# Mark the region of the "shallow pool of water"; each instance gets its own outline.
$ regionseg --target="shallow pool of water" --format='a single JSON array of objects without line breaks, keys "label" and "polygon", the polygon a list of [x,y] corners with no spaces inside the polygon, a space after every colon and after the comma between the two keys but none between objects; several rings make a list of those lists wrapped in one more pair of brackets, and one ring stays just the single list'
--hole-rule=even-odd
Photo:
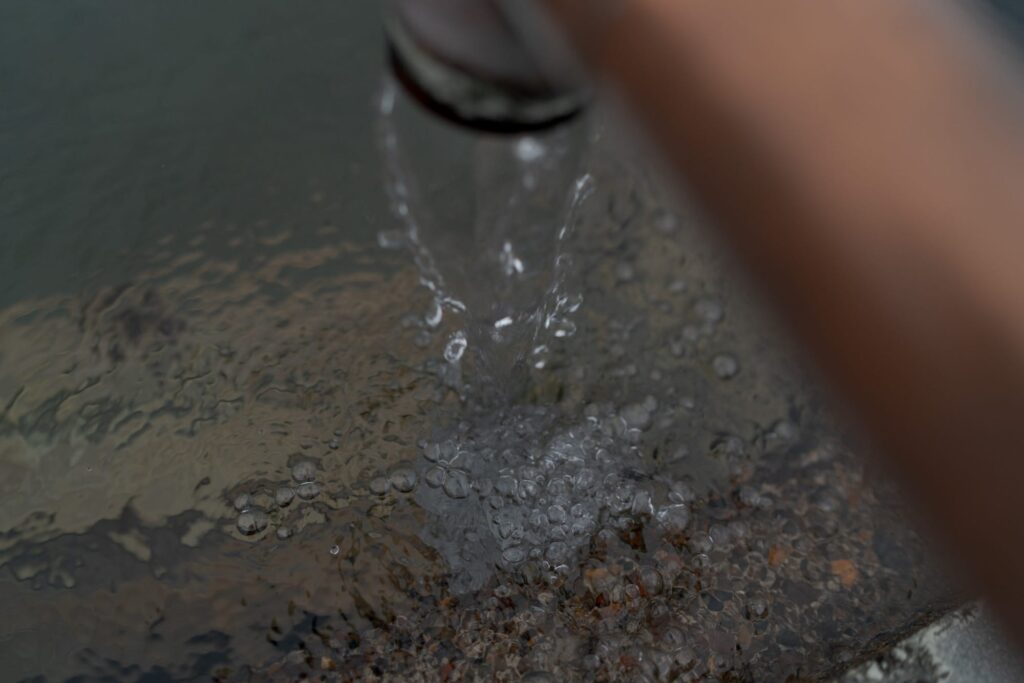
[{"label": "shallow pool of water", "polygon": [[[523,334],[484,344],[479,301],[497,300],[467,266],[476,255],[424,232],[425,244],[449,278],[452,296],[472,301],[467,312],[441,307],[395,208],[379,138],[383,43],[374,3],[308,2],[299,7],[260,1],[209,6],[158,3],[9,4],[0,10],[5,100],[0,119],[0,502],[0,666],[11,680],[417,680],[756,680],[815,679],[836,672],[958,602],[884,477],[870,470],[785,338],[727,265],[696,210],[665,192],[663,179],[603,113],[577,122],[579,159],[571,180],[586,176],[589,190],[571,212],[561,197],[538,215],[550,215],[551,248],[521,250],[538,279],[502,295]],[[503,212],[456,182],[473,168],[413,122],[404,144],[428,151],[421,200],[444,216],[456,216],[472,197],[478,216]],[[547,304],[552,282],[566,298],[553,326],[529,314]],[[490,240],[509,278],[523,274],[501,240]],[[519,140],[526,156],[555,138]],[[468,332],[465,351],[449,346],[459,331]],[[563,281],[554,258],[572,256]]]}]

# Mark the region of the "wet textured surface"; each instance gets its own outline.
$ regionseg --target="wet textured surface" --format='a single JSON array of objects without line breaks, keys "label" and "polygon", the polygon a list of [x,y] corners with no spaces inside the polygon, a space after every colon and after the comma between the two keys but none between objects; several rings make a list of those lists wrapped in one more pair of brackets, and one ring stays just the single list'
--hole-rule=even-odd
[{"label": "wet textured surface", "polygon": [[[297,10],[253,2],[213,11],[138,2],[123,14],[88,2],[60,19],[41,5],[5,7],[0,47],[54,79],[14,78],[0,142],[5,240],[0,319],[0,668],[13,680],[288,680],[294,678],[428,680],[811,680],[835,674],[952,607],[958,601],[885,478],[870,472],[779,333],[729,272],[693,214],[667,199],[654,172],[599,119],[580,123],[574,138],[526,138],[477,153],[475,163],[501,171],[507,144],[524,165],[565,143],[581,159],[542,176],[558,201],[527,187],[518,206],[477,201],[487,258],[474,259],[426,229],[410,246],[379,144],[380,43],[373,3],[314,3]],[[455,217],[473,194],[439,170],[466,160],[438,150],[434,175],[419,175],[422,203]],[[516,232],[522,217],[550,216],[534,232]],[[565,197],[585,174],[586,190],[570,208]]]}]

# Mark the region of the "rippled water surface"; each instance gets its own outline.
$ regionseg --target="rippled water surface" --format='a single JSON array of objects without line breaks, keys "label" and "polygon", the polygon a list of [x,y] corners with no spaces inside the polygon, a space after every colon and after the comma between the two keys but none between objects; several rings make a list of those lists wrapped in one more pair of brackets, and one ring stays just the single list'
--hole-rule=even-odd
[{"label": "rippled water surface", "polygon": [[[866,467],[780,334],[723,262],[695,211],[666,194],[660,177],[602,113],[546,137],[482,141],[431,122],[394,122],[405,168],[392,168],[380,98],[388,91],[374,2],[240,3],[183,5],[145,2],[7,3],[0,10],[4,100],[0,113],[0,588],[0,664],[5,680],[534,680],[803,680],[831,674],[957,602],[884,479]],[[418,185],[408,213],[422,224],[411,233],[396,178]]]}]

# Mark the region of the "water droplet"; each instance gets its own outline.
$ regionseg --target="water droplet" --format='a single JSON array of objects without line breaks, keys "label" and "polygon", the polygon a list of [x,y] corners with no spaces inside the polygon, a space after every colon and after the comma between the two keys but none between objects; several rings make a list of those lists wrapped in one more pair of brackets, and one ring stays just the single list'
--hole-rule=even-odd
[{"label": "water droplet", "polygon": [[715,356],[712,362],[712,367],[716,375],[723,380],[733,378],[739,371],[738,361],[730,354],[720,354]]},{"label": "water droplet", "polygon": [[535,162],[545,156],[547,150],[545,146],[535,138],[529,137],[524,137],[516,143],[515,152],[518,159],[525,163]]},{"label": "water droplet", "polygon": [[415,488],[417,481],[417,475],[412,469],[406,468],[400,468],[393,471],[390,476],[390,482],[392,487],[399,492],[406,493],[410,492]]},{"label": "water droplet", "polygon": [[558,318],[550,317],[546,326],[551,329],[554,337],[559,338],[566,338],[574,335],[577,330],[576,324],[571,320],[564,318]]},{"label": "water droplet", "polygon": [[513,249],[511,242],[506,241],[503,245],[501,253],[499,255],[499,260],[503,273],[508,277],[524,273],[525,267],[523,261],[517,257]]},{"label": "water droplet", "polygon": [[627,262],[620,262],[616,267],[616,276],[619,282],[629,282],[633,280],[635,276],[635,271],[632,265]]},{"label": "water droplet", "polygon": [[280,486],[275,492],[275,502],[280,507],[287,507],[292,501],[295,495],[293,490],[287,486]]},{"label": "water droplet", "polygon": [[444,350],[444,357],[446,361],[452,364],[458,363],[461,359],[468,345],[465,333],[461,330],[454,333],[447,343]]},{"label": "water droplet", "polygon": [[371,493],[378,496],[382,496],[386,494],[390,487],[390,483],[386,477],[377,477],[369,482],[369,489]]},{"label": "water droplet", "polygon": [[340,553],[340,549],[339,545],[335,544],[330,547],[329,551],[330,555],[334,556],[338,556]]},{"label": "water droplet", "polygon": [[266,529],[269,523],[269,518],[265,512],[259,509],[254,508],[245,511],[240,514],[237,520],[237,527],[242,534],[247,536],[256,534]]},{"label": "water droplet", "polygon": [[578,293],[569,293],[559,298],[558,305],[559,310],[561,310],[567,313],[575,313],[583,305],[584,297]]},{"label": "water droplet", "polygon": [[303,500],[311,500],[317,497],[321,491],[318,484],[310,481],[300,484],[296,489],[296,495]]},{"label": "water droplet", "polygon": [[290,537],[292,534],[291,530],[288,527],[282,526],[277,528],[276,533],[277,539],[284,540]]},{"label": "water droplet", "polygon": [[303,461],[295,464],[292,468],[292,476],[295,481],[300,483],[311,482],[316,478],[316,466],[311,461]]},{"label": "water droplet", "polygon": [[439,326],[443,318],[443,310],[440,302],[435,298],[430,305],[424,319],[427,325],[432,328]]},{"label": "water droplet", "polygon": [[459,499],[464,498],[468,495],[470,488],[469,481],[465,473],[459,470],[452,470],[448,475],[443,485],[444,491],[450,498]]},{"label": "water droplet", "polygon": [[337,438],[332,438],[328,443],[328,447],[333,450],[337,450],[340,446],[340,440]]}]

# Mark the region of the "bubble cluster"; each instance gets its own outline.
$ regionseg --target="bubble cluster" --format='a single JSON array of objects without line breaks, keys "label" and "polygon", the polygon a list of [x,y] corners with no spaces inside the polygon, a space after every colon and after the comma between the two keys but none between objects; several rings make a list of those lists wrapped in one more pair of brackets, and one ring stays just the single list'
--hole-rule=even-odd
[{"label": "bubble cluster", "polygon": [[314,461],[304,459],[293,462],[290,468],[291,482],[282,482],[275,485],[247,485],[248,491],[236,495],[231,501],[232,505],[239,513],[236,519],[236,526],[241,536],[262,538],[261,533],[271,527],[279,540],[288,539],[303,526],[303,512],[321,496],[321,485],[317,482],[318,466]]},{"label": "bubble cluster", "polygon": [[526,565],[554,577],[571,573],[582,551],[601,528],[620,534],[653,520],[668,533],[680,533],[689,523],[689,501],[681,492],[660,490],[644,476],[636,435],[650,426],[659,402],[650,397],[616,412],[611,406],[589,406],[584,422],[565,428],[552,411],[539,407],[511,409],[471,427],[465,423],[455,436],[421,443],[421,467],[427,488],[420,491],[419,502],[446,521],[437,544],[443,552],[458,552],[459,558],[450,563],[455,568],[467,565],[466,534],[486,540],[468,549],[477,569],[495,564],[512,571]]}]

